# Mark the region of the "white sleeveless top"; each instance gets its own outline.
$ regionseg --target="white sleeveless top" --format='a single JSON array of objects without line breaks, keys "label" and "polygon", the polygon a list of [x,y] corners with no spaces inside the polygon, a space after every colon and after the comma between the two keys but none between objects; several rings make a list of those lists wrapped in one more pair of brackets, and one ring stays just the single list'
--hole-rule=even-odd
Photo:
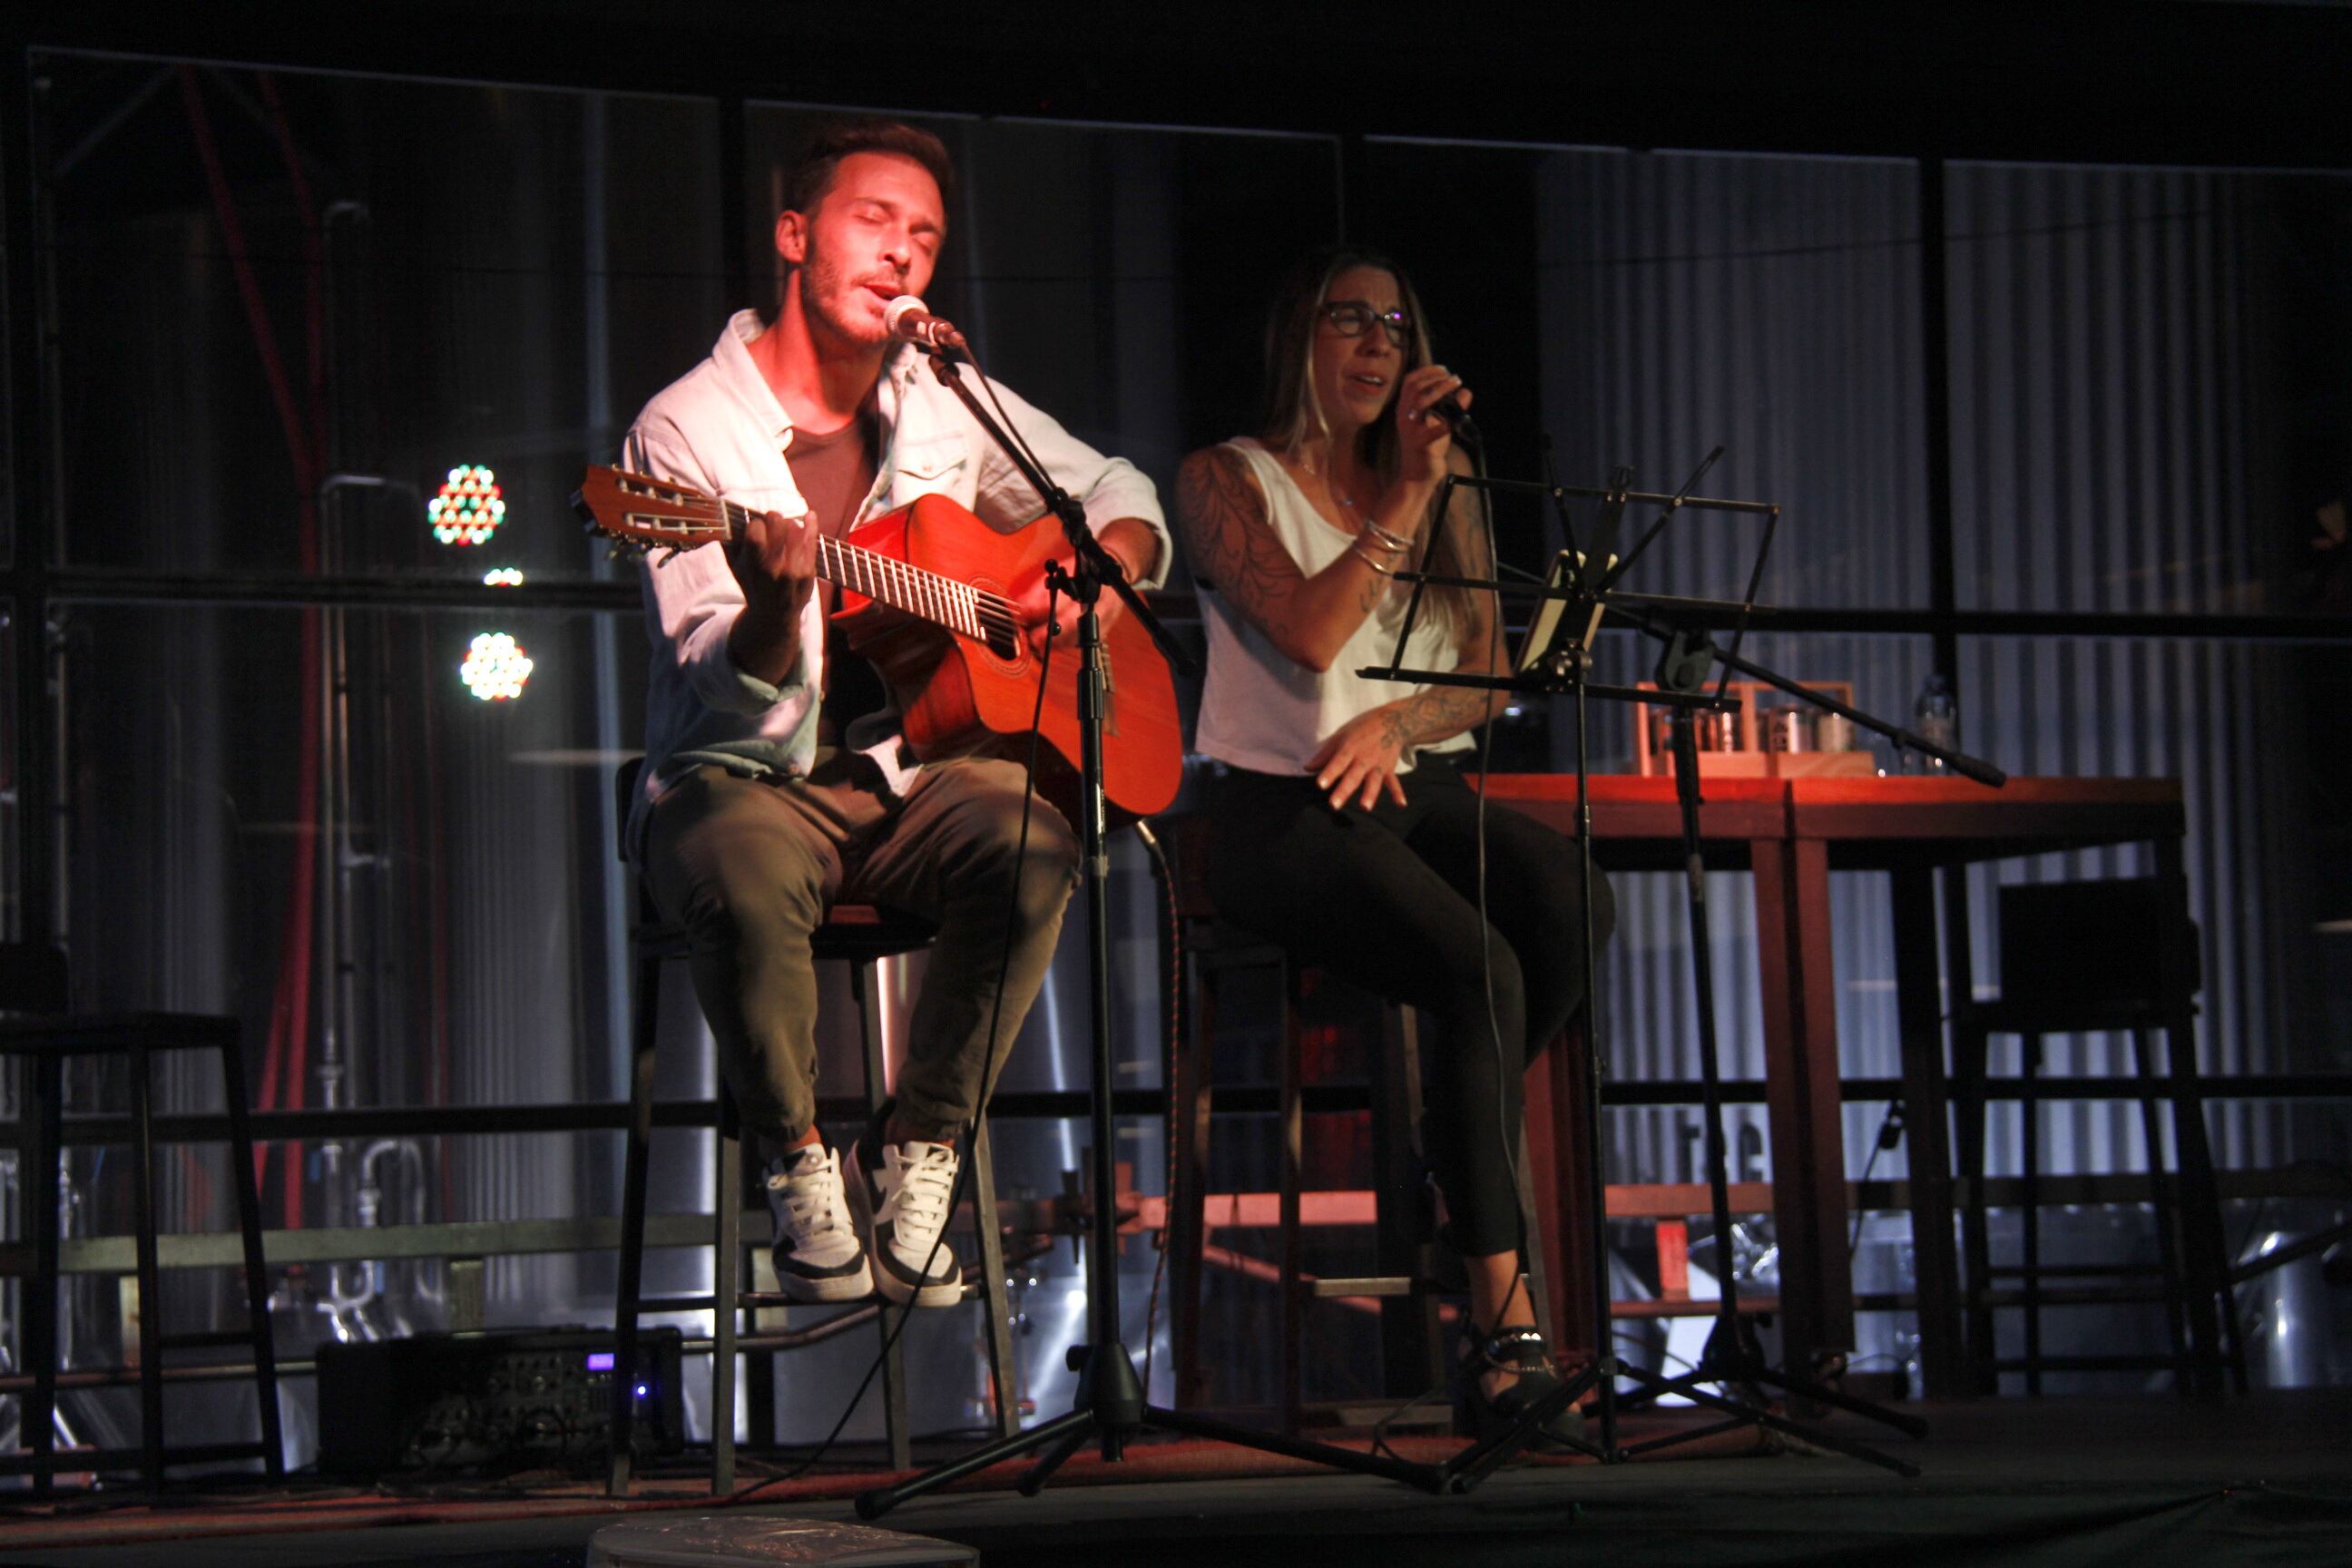
[{"label": "white sleeveless top", "polygon": [[[1391,661],[1409,593],[1408,585],[1395,584],[1344,645],[1328,670],[1318,674],[1287,657],[1217,593],[1203,594],[1200,602],[1207,634],[1207,669],[1196,737],[1197,751],[1229,765],[1271,774],[1297,777],[1327,737],[1365,711],[1430,689],[1425,685],[1363,679],[1358,669]],[[1223,448],[1239,454],[1265,499],[1268,523],[1301,572],[1312,577],[1353,546],[1353,539],[1323,519],[1280,463],[1254,439],[1227,442]],[[1407,669],[1453,668],[1459,657],[1454,634],[1424,595],[1402,661]],[[1466,731],[1417,750],[1449,752],[1472,746]],[[1415,753],[1410,751],[1399,763],[1399,773],[1410,772]]]}]

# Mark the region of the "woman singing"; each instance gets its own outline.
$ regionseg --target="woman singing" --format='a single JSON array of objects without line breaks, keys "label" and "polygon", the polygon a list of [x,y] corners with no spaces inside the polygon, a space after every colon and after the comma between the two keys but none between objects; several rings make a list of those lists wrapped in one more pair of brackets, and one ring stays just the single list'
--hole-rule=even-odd
[{"label": "woman singing", "polygon": [[[1190,455],[1179,479],[1178,525],[1202,588],[1209,657],[1197,749],[1223,766],[1211,786],[1210,889],[1222,916],[1278,942],[1293,957],[1423,1013],[1423,1142],[1469,1280],[1472,1329],[1460,1394],[1470,1430],[1491,1432],[1556,1382],[1520,1268],[1521,1221],[1514,1173],[1525,1063],[1559,1034],[1584,995],[1579,857],[1560,836],[1502,806],[1486,808],[1486,923],[1479,919],[1479,808],[1455,763],[1501,699],[1484,689],[1366,680],[1357,670],[1391,662],[1408,594],[1393,578],[1401,568],[1462,577],[1489,576],[1489,555],[1472,491],[1460,489],[1441,516],[1439,490],[1449,470],[1465,471],[1447,414],[1471,402],[1461,379],[1433,360],[1423,312],[1400,268],[1379,257],[1344,250],[1310,258],[1276,300],[1266,333],[1266,413],[1258,433]],[[1455,586],[1425,592],[1402,663],[1485,675],[1507,668],[1490,597]],[[1614,922],[1608,887],[1596,879],[1591,904],[1603,940]]]}]

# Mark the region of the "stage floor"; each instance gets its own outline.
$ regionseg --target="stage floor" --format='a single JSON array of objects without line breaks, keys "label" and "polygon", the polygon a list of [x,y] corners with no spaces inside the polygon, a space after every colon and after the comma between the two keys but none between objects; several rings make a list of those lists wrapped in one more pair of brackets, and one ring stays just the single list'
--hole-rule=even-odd
[{"label": "stage floor", "polygon": [[[1998,1402],[1905,1407],[1930,1421],[1931,1436],[1916,1443],[1843,1416],[1835,1430],[1914,1461],[1925,1473],[1911,1480],[1856,1461],[1744,1434],[1714,1438],[1704,1457],[1654,1457],[1621,1466],[1542,1462],[1507,1468],[1466,1498],[1433,1498],[1386,1481],[1291,1467],[1213,1444],[1145,1444],[1121,1467],[1082,1453],[1044,1496],[1027,1500],[1007,1489],[966,1490],[906,1504],[880,1524],[978,1546],[989,1563],[1296,1567],[1352,1552],[1387,1563],[1822,1564],[2343,1563],[2352,1561],[2352,1390],[2268,1394],[2208,1406],[2170,1400]],[[710,1510],[711,1500],[685,1478],[655,1479],[629,1503],[611,1503],[586,1488],[413,1488],[398,1492],[331,1491],[315,1485],[174,1497],[157,1506],[79,1500],[46,1510],[21,1503],[0,1519],[0,1564],[88,1568],[357,1568],[396,1563],[450,1568],[576,1568],[595,1529],[618,1518]],[[835,1475],[794,1484],[787,1500],[738,1505],[821,1518],[854,1518],[845,1496],[877,1478]]]}]

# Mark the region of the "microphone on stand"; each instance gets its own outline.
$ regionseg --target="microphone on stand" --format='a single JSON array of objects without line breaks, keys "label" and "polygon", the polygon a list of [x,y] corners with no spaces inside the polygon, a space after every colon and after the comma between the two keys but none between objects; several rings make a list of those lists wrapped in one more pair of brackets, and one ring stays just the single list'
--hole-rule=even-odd
[{"label": "microphone on stand", "polygon": [[935,352],[945,351],[968,355],[969,349],[962,333],[950,322],[929,312],[924,301],[917,296],[900,295],[887,304],[884,316],[885,331],[891,337],[915,342]]}]

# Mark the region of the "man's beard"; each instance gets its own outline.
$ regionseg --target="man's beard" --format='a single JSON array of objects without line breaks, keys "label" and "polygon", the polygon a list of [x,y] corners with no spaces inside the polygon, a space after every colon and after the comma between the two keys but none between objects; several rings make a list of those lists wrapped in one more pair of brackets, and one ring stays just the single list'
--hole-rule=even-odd
[{"label": "man's beard", "polygon": [[827,334],[860,347],[873,347],[887,342],[887,333],[881,321],[866,319],[862,312],[845,315],[841,306],[853,303],[865,288],[864,282],[845,283],[845,270],[836,264],[814,259],[804,268],[799,283],[803,311]]}]

